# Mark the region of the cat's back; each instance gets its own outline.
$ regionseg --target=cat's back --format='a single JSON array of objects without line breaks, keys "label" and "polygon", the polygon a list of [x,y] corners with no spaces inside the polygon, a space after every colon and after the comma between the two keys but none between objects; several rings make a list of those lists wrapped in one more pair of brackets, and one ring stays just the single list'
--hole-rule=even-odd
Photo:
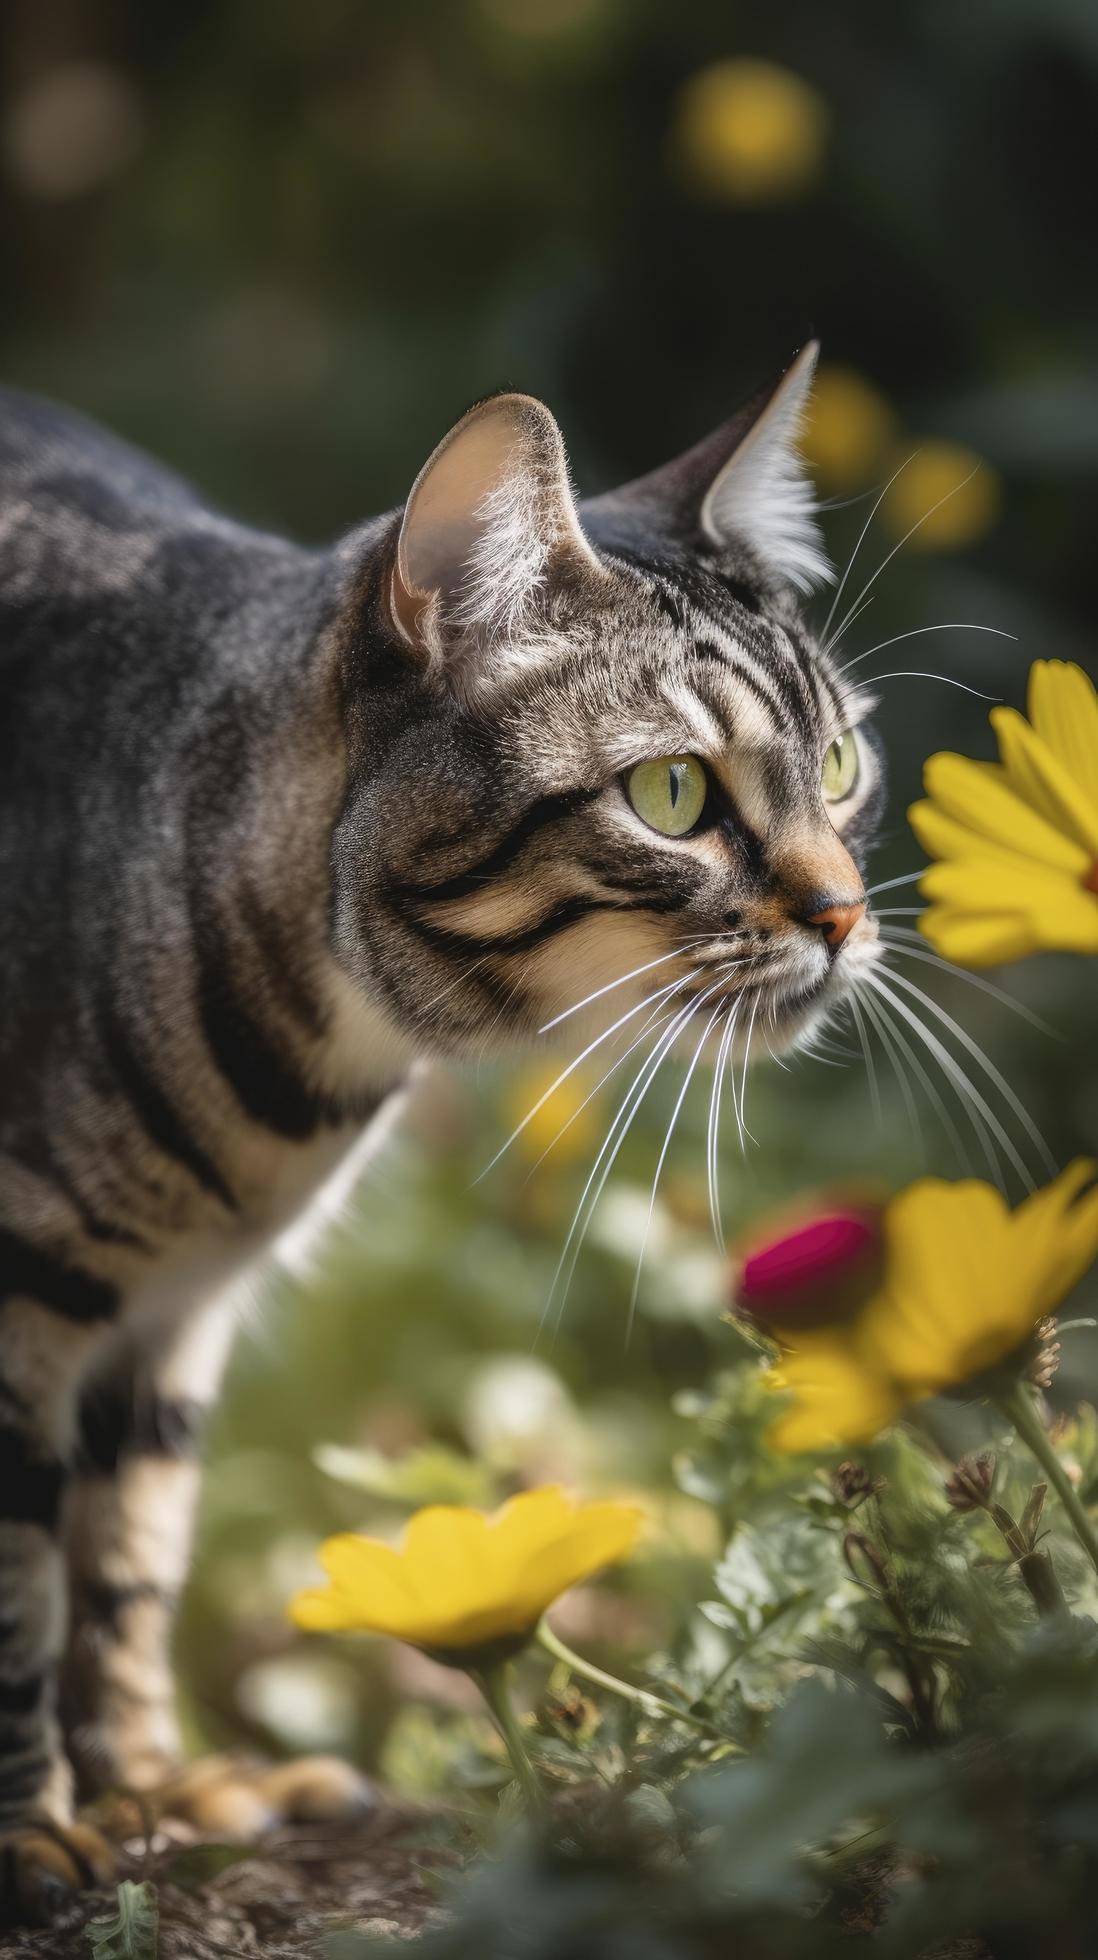
[{"label": "cat's back", "polygon": [[[80,414],[12,388],[0,387],[0,598],[12,626],[11,608],[26,609],[49,600],[59,602],[119,586],[139,570],[142,553],[167,533],[193,522],[201,507],[195,493],[180,478]],[[11,643],[10,630],[0,641],[0,660]]]}]

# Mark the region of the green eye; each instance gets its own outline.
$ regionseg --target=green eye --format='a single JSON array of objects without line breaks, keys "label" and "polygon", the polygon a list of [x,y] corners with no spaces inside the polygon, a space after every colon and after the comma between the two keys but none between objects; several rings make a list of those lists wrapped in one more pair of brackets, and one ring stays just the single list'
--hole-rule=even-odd
[{"label": "green eye", "polygon": [[707,797],[707,781],[704,767],[697,758],[690,756],[673,756],[642,762],[629,773],[627,785],[629,799],[635,811],[651,828],[666,836],[682,837],[692,830],[701,816]]},{"label": "green eye", "polygon": [[856,735],[851,731],[847,731],[831,744],[825,755],[822,777],[822,786],[825,799],[829,801],[838,801],[850,794],[857,782],[859,771],[859,756]]}]

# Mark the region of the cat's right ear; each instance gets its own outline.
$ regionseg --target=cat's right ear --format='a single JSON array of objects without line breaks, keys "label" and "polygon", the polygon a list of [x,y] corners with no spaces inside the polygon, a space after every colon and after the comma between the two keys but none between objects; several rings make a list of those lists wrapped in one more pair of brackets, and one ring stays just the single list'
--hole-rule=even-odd
[{"label": "cat's right ear", "polygon": [[391,578],[390,613],[396,633],[409,650],[441,665],[463,653],[484,654],[542,629],[560,582],[579,573],[606,576],[581,529],[570,485],[562,437],[551,412],[532,396],[505,393],[475,406],[445,437],[418,476],[404,511]]}]

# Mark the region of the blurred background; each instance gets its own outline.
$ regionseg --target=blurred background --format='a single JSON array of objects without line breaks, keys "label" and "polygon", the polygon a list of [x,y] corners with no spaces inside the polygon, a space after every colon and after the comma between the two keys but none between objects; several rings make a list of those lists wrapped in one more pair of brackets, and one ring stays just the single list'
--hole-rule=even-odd
[{"label": "blurred background", "polygon": [[[893,789],[875,879],[901,878],[921,861],[904,819],[926,755],[942,746],[988,756],[987,704],[947,680],[1020,704],[1032,658],[1073,657],[1093,672],[1093,541],[1098,525],[1098,384],[1091,157],[1098,112],[1098,18],[1087,0],[849,0],[842,6],[763,0],[309,0],[5,0],[0,154],[3,378],[73,403],[161,456],[238,514],[313,541],[401,500],[431,447],[474,397],[506,384],[543,395],[561,419],[581,489],[596,491],[683,448],[776,373],[812,331],[825,359],[808,444],[836,562],[845,564],[879,487],[910,457],[869,528],[843,604],[918,522],[843,644],[850,656],[930,626],[864,662],[879,691]],[[317,1536],[344,1525],[390,1530],[408,1506],[436,1496],[485,1502],[527,1480],[640,1490],[658,1522],[645,1590],[571,1604],[573,1637],[629,1651],[671,1640],[718,1547],[689,1465],[700,1389],[727,1352],[727,1273],[709,1232],[703,1154],[708,1085],[695,1081],[656,1197],[633,1325],[628,1308],[656,1160],[679,1083],[669,1066],[643,1108],[592,1223],[563,1313],[540,1325],[557,1257],[616,1098],[567,1083],[483,1182],[471,1182],[553,1076],[542,1065],[442,1077],[426,1086],[336,1235],[309,1266],[259,1287],[214,1432],[200,1546],[180,1643],[190,1722],[198,1740],[350,1749],[406,1791],[429,1791],[463,1748],[470,1717],[460,1680],[401,1649],[314,1647],[284,1625],[282,1602],[310,1573]],[[827,1181],[895,1184],[925,1168],[956,1172],[955,1147],[901,1055],[906,1095],[878,1042],[873,1083],[847,1035],[826,1060],[760,1067],[747,1086],[747,1150],[726,1115],[720,1179],[729,1233]],[[1012,996],[1054,1025],[1047,1036],[973,985],[895,958],[989,1055],[1064,1160],[1096,1142],[1092,970],[1081,961],[1034,960],[999,977]],[[1070,1340],[1060,1392],[1068,1401],[1098,1374],[1085,1336]],[[932,1020],[1032,1159],[1016,1119],[963,1044]],[[881,902],[917,906],[910,883]]]}]

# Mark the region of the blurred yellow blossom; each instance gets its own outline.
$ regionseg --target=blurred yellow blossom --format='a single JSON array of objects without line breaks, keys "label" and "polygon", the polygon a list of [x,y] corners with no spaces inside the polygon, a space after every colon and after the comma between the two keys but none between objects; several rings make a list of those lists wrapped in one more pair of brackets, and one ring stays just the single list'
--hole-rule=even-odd
[{"label": "blurred yellow blossom", "polygon": [[1050,949],[1098,954],[1098,693],[1078,665],[1040,660],[1029,670],[1028,721],[1012,708],[998,707],[989,716],[999,742],[1000,762],[987,764],[946,752],[931,757],[923,770],[927,798],[912,806],[908,816],[920,845],[937,861],[919,883],[930,904],[918,923],[938,952],[958,963],[976,968]]},{"label": "blurred yellow blossom", "polygon": [[297,1593],[287,1610],[302,1629],[388,1634],[459,1666],[484,1665],[484,1657],[518,1649],[532,1636],[543,1613],[562,1592],[633,1550],[644,1518],[639,1506],[619,1501],[577,1503],[555,1485],[516,1495],[491,1516],[465,1507],[431,1506],[413,1515],[398,1547],[349,1532],[327,1539],[318,1555],[331,1585]]},{"label": "blurred yellow blossom", "polygon": [[[791,1452],[864,1442],[883,1430],[908,1404],[972,1382],[995,1367],[1020,1361],[1040,1326],[1098,1255],[1098,1164],[1082,1159],[1011,1212],[1000,1192],[977,1180],[919,1179],[891,1200],[877,1219],[879,1266],[867,1263],[865,1234],[843,1220],[843,1229],[798,1233],[794,1255],[785,1261],[781,1242],[767,1253],[769,1283],[749,1289],[739,1303],[773,1338],[781,1351],[769,1380],[790,1399],[770,1432],[775,1448]],[[820,1259],[824,1284],[834,1288],[840,1317],[829,1324],[820,1317],[820,1299],[806,1324],[806,1247]],[[785,1263],[791,1276],[788,1318],[783,1317],[783,1296],[773,1279]],[[861,1280],[860,1296],[841,1282],[845,1270]]]},{"label": "blurred yellow blossom", "polygon": [[559,1163],[586,1154],[600,1132],[597,1100],[591,1095],[598,1078],[585,1069],[575,1069],[558,1081],[560,1066],[553,1064],[519,1070],[507,1086],[505,1113],[509,1125],[519,1131],[514,1142],[528,1160],[536,1161],[551,1151]]},{"label": "blurred yellow blossom", "polygon": [[888,402],[875,386],[852,368],[823,364],[816,374],[801,447],[818,485],[832,495],[855,489],[872,479],[894,435],[894,417]]},{"label": "blurred yellow blossom", "polygon": [[714,62],[697,73],[680,89],[671,138],[673,153],[690,183],[711,196],[747,203],[777,200],[799,193],[817,176],[822,162],[828,121],[825,101],[813,87],[789,70],[767,61],[746,59]]},{"label": "blurred yellow blossom", "polygon": [[996,522],[1002,499],[1000,480],[993,469],[969,448],[948,441],[924,440],[895,477],[882,503],[881,517],[898,537],[911,533],[910,547],[930,551],[965,548],[984,536]]}]

